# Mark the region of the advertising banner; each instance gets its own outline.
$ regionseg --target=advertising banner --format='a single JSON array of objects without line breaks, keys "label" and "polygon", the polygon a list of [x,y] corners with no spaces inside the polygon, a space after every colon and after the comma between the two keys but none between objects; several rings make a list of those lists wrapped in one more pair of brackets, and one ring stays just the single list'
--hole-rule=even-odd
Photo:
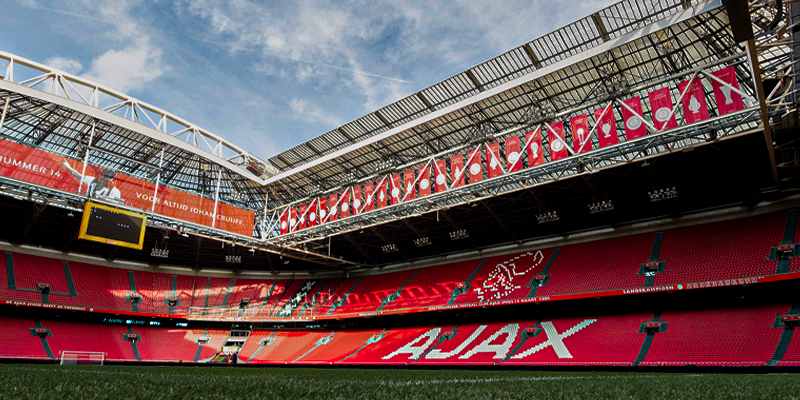
[{"label": "advertising banner", "polygon": [[316,227],[319,221],[318,210],[318,201],[314,199],[308,206],[308,227]]},{"label": "advertising banner", "polygon": [[350,216],[350,208],[351,202],[350,195],[350,191],[351,190],[347,189],[340,193],[340,197],[339,208],[341,212],[340,218],[346,218]]},{"label": "advertising banner", "polygon": [[364,212],[372,211],[374,208],[375,200],[375,196],[374,183],[370,182],[364,185],[365,199]]},{"label": "advertising banner", "polygon": [[402,178],[400,174],[396,174],[391,176],[390,189],[391,205],[395,205],[400,203],[402,198]]},{"label": "advertising banner", "polygon": [[362,200],[362,186],[355,186],[352,190],[353,195],[352,196],[353,200],[352,205],[352,215],[358,215],[361,211],[363,203]]},{"label": "advertising banner", "polygon": [[463,162],[463,154],[456,154],[450,158],[451,174],[452,174],[451,187],[459,187],[465,185],[465,176]]},{"label": "advertising banner", "polygon": [[551,161],[562,159],[568,157],[567,144],[564,135],[563,121],[560,121],[548,126],[547,127],[550,149],[550,157]]},{"label": "advertising banner", "polygon": [[673,104],[669,87],[665,87],[648,93],[655,129],[659,131],[672,129],[678,126],[673,112]]},{"label": "advertising banner", "polygon": [[405,194],[403,197],[403,200],[406,201],[414,199],[416,190],[415,186],[415,182],[416,178],[414,169],[411,169],[404,172],[403,176],[404,180]]},{"label": "advertising banner", "polygon": [[721,115],[740,110],[744,108],[743,100],[741,95],[732,90],[732,88],[739,90],[739,86],[734,65],[714,72],[711,74],[731,86],[730,87],[712,79],[712,84],[719,113]]},{"label": "advertising banner", "polygon": [[214,200],[181,191],[160,185],[154,208],[155,183],[147,181],[94,165],[87,165],[83,176],[84,162],[78,161],[3,139],[0,139],[0,174],[7,177],[73,193],[80,192],[94,198],[147,211],[151,211],[164,216],[249,236],[253,233],[254,212],[219,202],[217,205],[215,222]]},{"label": "advertising banner", "polygon": [[436,160],[435,165],[435,182],[436,192],[439,193],[443,192],[447,190],[447,178],[446,159],[442,159],[440,160]]},{"label": "advertising banner", "polygon": [[576,154],[587,152],[592,150],[592,144],[590,134],[588,118],[587,114],[581,114],[570,119],[570,126],[574,148]]},{"label": "advertising banner", "polygon": [[429,163],[418,168],[419,180],[419,197],[423,197],[431,194],[431,189],[430,172]]},{"label": "advertising banner", "polygon": [[331,194],[328,199],[328,222],[336,221],[338,218],[338,194]]},{"label": "advertising banner", "polygon": [[377,201],[377,208],[382,208],[387,206],[387,195],[386,193],[388,180],[385,178],[377,182],[377,195],[376,193]]},{"label": "advertising banner", "polygon": [[488,177],[493,178],[499,176],[503,174],[503,170],[501,166],[501,162],[502,158],[500,157],[499,142],[495,142],[486,145],[486,158]]},{"label": "advertising banner", "polygon": [[519,136],[515,135],[506,139],[505,141],[506,159],[509,172],[517,171],[522,169],[521,155],[520,148],[520,143]]},{"label": "advertising banner", "polygon": [[545,161],[542,144],[542,138],[540,129],[535,129],[537,130],[527,132],[525,134],[527,146],[528,166],[531,167],[543,164]]},{"label": "advertising banner", "polygon": [[644,122],[640,96],[637,96],[622,102],[625,104],[621,106],[626,138],[628,140],[633,140],[647,135],[647,128]]},{"label": "advertising banner", "polygon": [[482,163],[480,149],[479,147],[468,152],[467,157],[468,163],[468,167],[470,183],[480,182],[483,178]]},{"label": "advertising banner", "polygon": [[686,123],[688,124],[704,120],[709,118],[709,114],[702,81],[699,77],[695,77],[691,82],[687,81],[680,82],[678,86],[680,93],[685,93],[681,101]]}]

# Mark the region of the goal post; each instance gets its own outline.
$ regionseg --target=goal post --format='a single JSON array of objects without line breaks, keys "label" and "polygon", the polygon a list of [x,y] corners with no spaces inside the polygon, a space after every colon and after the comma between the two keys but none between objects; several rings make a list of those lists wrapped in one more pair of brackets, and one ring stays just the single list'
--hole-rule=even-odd
[{"label": "goal post", "polygon": [[105,352],[70,351],[62,351],[60,355],[60,365],[103,365],[105,358]]}]

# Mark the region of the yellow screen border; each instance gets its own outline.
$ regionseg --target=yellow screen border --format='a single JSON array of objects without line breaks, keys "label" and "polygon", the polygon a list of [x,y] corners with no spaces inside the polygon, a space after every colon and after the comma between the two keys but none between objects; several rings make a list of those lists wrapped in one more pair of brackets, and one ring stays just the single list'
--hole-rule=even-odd
[{"label": "yellow screen border", "polygon": [[[143,248],[144,236],[146,228],[147,216],[113,207],[87,201],[84,208],[84,212],[82,217],[82,221],[78,238],[102,243],[140,250]],[[115,212],[129,216],[140,218],[142,219],[141,230],[138,244],[123,242],[101,237],[86,234],[91,208],[97,208]]]}]

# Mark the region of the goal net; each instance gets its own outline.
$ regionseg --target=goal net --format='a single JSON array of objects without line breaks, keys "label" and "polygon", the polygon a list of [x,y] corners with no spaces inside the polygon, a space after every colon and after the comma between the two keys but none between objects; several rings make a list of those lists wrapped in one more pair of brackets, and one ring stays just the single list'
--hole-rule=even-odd
[{"label": "goal net", "polygon": [[105,352],[67,351],[62,351],[60,357],[60,365],[103,365],[105,357]]}]

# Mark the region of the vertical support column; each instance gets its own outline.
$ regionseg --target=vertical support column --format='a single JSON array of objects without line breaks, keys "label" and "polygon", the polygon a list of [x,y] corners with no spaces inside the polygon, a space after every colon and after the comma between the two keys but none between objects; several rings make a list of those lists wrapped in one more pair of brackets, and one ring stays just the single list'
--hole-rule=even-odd
[{"label": "vertical support column", "polygon": [[151,212],[155,212],[155,210],[154,210],[157,200],[158,191],[160,183],[160,178],[163,166],[163,164],[165,148],[163,145],[162,147],[159,164],[159,169],[156,180],[155,185],[152,207],[151,208]]},{"label": "vertical support column", "polygon": [[87,144],[81,175],[79,179],[79,183],[78,194],[80,194],[82,190],[83,178],[85,177],[86,167],[87,169],[88,160],[90,152],[90,148],[92,144],[96,126],[96,121],[93,119],[91,128],[89,141]]},{"label": "vertical support column", "polygon": [[7,113],[7,110],[9,106],[10,102],[11,92],[8,92],[7,98],[4,105],[3,109],[2,114],[0,117],[0,132],[2,132],[2,128],[3,128]]},{"label": "vertical support column", "polygon": [[760,106],[761,116],[767,148],[772,170],[775,187],[779,187],[779,180],[777,171],[773,140],[768,110],[766,102],[766,98],[763,86],[755,39],[751,37],[746,43],[749,64],[758,101]]},{"label": "vertical support column", "polygon": [[214,208],[212,224],[212,228],[215,228],[217,216],[217,211],[219,196],[219,192],[221,181],[222,171],[221,168],[218,172],[218,179],[215,192],[215,197]]}]

